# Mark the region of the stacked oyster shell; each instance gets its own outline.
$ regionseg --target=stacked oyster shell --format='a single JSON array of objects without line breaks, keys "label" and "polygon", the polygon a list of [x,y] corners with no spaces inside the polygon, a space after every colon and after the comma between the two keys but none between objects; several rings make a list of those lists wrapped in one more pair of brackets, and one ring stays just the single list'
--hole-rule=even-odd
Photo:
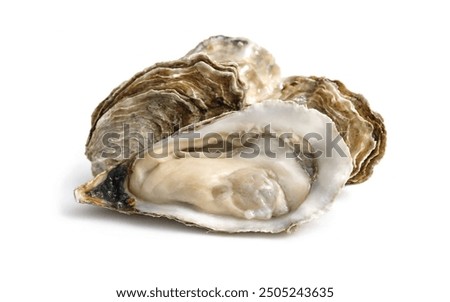
[{"label": "stacked oyster shell", "polygon": [[283,79],[272,55],[265,49],[246,39],[217,36],[205,40],[179,60],[156,64],[137,74],[114,90],[95,110],[92,116],[92,125],[85,151],[92,164],[94,179],[76,189],[75,194],[78,201],[119,211],[128,214],[138,214],[175,219],[188,225],[193,225],[216,231],[233,232],[282,232],[315,218],[326,210],[344,185],[360,183],[368,179],[372,173],[374,165],[383,157],[387,135],[381,116],[371,110],[363,96],[349,91],[342,83],[324,78],[295,76]]}]

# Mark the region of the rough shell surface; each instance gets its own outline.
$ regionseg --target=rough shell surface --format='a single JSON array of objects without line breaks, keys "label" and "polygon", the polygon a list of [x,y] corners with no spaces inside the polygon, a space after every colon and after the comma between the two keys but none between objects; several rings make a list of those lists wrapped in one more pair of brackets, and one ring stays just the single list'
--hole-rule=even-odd
[{"label": "rough shell surface", "polygon": [[274,58],[267,50],[253,42],[245,38],[236,38],[221,36],[214,36],[205,40],[187,54],[187,57],[194,54],[202,53],[208,56],[213,60],[220,63],[237,64],[240,78],[246,85],[246,96],[245,101],[247,105],[262,101],[273,97],[274,92],[279,90],[279,86],[281,81],[280,74],[280,68],[276,63]]},{"label": "rough shell surface", "polygon": [[350,149],[353,160],[354,169],[347,183],[352,184],[360,183],[365,181],[369,178],[373,171],[374,166],[380,161],[384,154],[386,143],[386,132],[381,115],[371,110],[367,101],[362,95],[354,93],[349,90],[340,81],[334,81],[320,77],[308,77],[296,76],[285,79],[282,86],[281,95],[281,99],[286,100],[293,100],[305,105],[309,108],[314,108],[330,117],[334,122],[338,130]]},{"label": "rough shell surface", "polygon": [[[184,126],[230,111],[242,109],[245,94],[243,84],[240,80],[236,66],[232,64],[220,64],[211,60],[206,55],[198,54],[174,61],[156,64],[137,74],[114,90],[95,110],[92,116],[92,126],[86,147],[86,155],[92,163],[92,171],[94,175],[113,167],[123,160],[140,151]],[[109,136],[121,149],[114,153],[105,141]]]}]

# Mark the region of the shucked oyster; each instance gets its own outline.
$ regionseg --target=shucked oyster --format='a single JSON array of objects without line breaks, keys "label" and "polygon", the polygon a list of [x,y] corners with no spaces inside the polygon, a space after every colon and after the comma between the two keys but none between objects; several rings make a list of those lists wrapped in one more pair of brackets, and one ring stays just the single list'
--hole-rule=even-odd
[{"label": "shucked oyster", "polygon": [[[126,158],[148,147],[153,143],[170,134],[182,127],[229,111],[238,110],[243,106],[244,95],[243,84],[239,79],[237,69],[234,64],[221,64],[211,61],[206,55],[199,54],[175,61],[156,64],[137,74],[114,90],[96,109],[92,116],[92,126],[86,147],[86,154],[92,163],[92,171],[94,175],[113,167]],[[117,152],[110,151],[114,148]]]},{"label": "shucked oyster", "polygon": [[348,146],[353,160],[354,169],[348,182],[349,184],[365,182],[373,172],[374,165],[383,157],[386,143],[386,132],[381,115],[371,110],[367,101],[362,95],[356,94],[348,90],[341,82],[317,77],[305,77],[298,76],[285,79],[282,86],[281,95],[281,99],[292,101],[292,99],[310,108],[314,108],[330,117],[335,123],[338,130]]},{"label": "shucked oyster", "polygon": [[[353,168],[349,151],[330,118],[314,109],[308,109],[293,102],[267,101],[250,106],[244,110],[226,114],[203,122],[189,132],[181,131],[153,145],[151,149],[137,157],[122,163],[108,172],[103,172],[91,181],[75,190],[78,202],[93,204],[131,214],[135,213],[153,216],[163,216],[216,231],[233,232],[281,232],[308,221],[326,210],[349,176]],[[330,150],[329,141],[336,142]]]}]

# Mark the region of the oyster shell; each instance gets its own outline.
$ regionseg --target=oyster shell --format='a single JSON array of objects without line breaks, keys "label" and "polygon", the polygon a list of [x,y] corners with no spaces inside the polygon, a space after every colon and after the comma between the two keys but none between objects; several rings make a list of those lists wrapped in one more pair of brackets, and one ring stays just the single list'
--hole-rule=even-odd
[{"label": "oyster shell", "polygon": [[374,166],[380,161],[384,154],[386,143],[386,132],[382,117],[377,113],[371,110],[367,101],[362,95],[351,92],[340,81],[334,81],[321,77],[310,77],[294,76],[284,80],[281,91],[281,99],[286,100],[294,100],[303,105],[309,108],[314,108],[330,117],[334,122],[338,130],[348,146],[353,160],[353,171],[347,183],[350,184],[355,184],[363,182],[367,180],[373,172]]},{"label": "oyster shell", "polygon": [[274,92],[279,91],[279,86],[281,81],[280,74],[280,68],[276,63],[274,58],[267,50],[246,38],[237,38],[222,36],[213,36],[203,41],[199,44],[186,55],[188,57],[191,55],[201,53],[206,55],[216,62],[230,64],[237,64],[240,78],[246,85],[246,95],[245,102],[247,105],[262,101],[274,97]]},{"label": "oyster shell", "polygon": [[[244,94],[244,85],[239,79],[237,68],[234,64],[220,64],[213,61],[203,54],[197,54],[179,60],[156,64],[140,72],[113,90],[109,96],[97,106],[92,116],[92,126],[86,146],[86,155],[92,163],[92,171],[94,175],[111,168],[117,164],[172,133],[182,127],[229,111],[238,110],[243,106]],[[112,138],[115,143],[111,143]]]},{"label": "oyster shell", "polygon": [[[92,204],[130,214],[140,214],[165,217],[216,231],[231,232],[264,232],[275,233],[284,231],[308,221],[325,211],[346,182],[353,168],[349,150],[330,118],[314,109],[308,109],[296,103],[273,100],[252,105],[243,110],[229,113],[199,123],[195,129],[191,126],[153,145],[150,150],[118,165],[109,171],[101,173],[91,181],[79,187],[75,193],[77,200],[82,203]],[[317,139],[317,135],[324,137],[331,135],[340,151],[329,152],[326,139]],[[307,141],[310,133],[315,134],[314,139]],[[250,140],[241,140],[246,135]]]},{"label": "oyster shell", "polygon": [[216,36],[205,40],[179,60],[156,64],[140,72],[114,90],[95,110],[92,116],[92,126],[86,146],[86,153],[92,164],[94,179],[76,189],[75,196],[80,203],[91,204],[129,214],[141,214],[158,217],[163,216],[186,224],[224,232],[261,232],[276,233],[289,230],[314,218],[324,212],[344,185],[363,182],[369,178],[376,163],[382,158],[385,151],[386,133],[382,117],[371,110],[367,101],[361,96],[350,91],[340,82],[324,78],[295,76],[281,80],[279,68],[268,51],[247,39]]}]

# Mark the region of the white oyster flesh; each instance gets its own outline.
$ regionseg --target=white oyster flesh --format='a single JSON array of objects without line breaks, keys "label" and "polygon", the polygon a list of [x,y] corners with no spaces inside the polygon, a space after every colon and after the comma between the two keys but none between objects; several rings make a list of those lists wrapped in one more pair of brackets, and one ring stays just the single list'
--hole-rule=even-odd
[{"label": "white oyster flesh", "polygon": [[[217,231],[234,232],[280,232],[308,221],[322,213],[331,203],[336,195],[346,182],[353,168],[352,161],[347,145],[340,137],[331,119],[314,109],[309,109],[295,103],[273,100],[255,104],[241,111],[234,112],[202,123],[199,128],[192,131],[198,137],[194,139],[181,138],[190,134],[181,132],[155,144],[151,151],[133,163],[128,176],[128,191],[134,199],[134,208],[136,212],[157,216],[164,216]],[[316,170],[313,176],[300,156],[294,156],[292,144],[309,137],[309,145],[319,156],[314,159]],[[274,138],[268,139],[265,135],[268,124]],[[336,147],[330,151],[327,145],[331,141],[337,142]],[[227,148],[217,148],[219,141],[226,142]],[[250,137],[244,144],[241,138],[246,135]]]}]

